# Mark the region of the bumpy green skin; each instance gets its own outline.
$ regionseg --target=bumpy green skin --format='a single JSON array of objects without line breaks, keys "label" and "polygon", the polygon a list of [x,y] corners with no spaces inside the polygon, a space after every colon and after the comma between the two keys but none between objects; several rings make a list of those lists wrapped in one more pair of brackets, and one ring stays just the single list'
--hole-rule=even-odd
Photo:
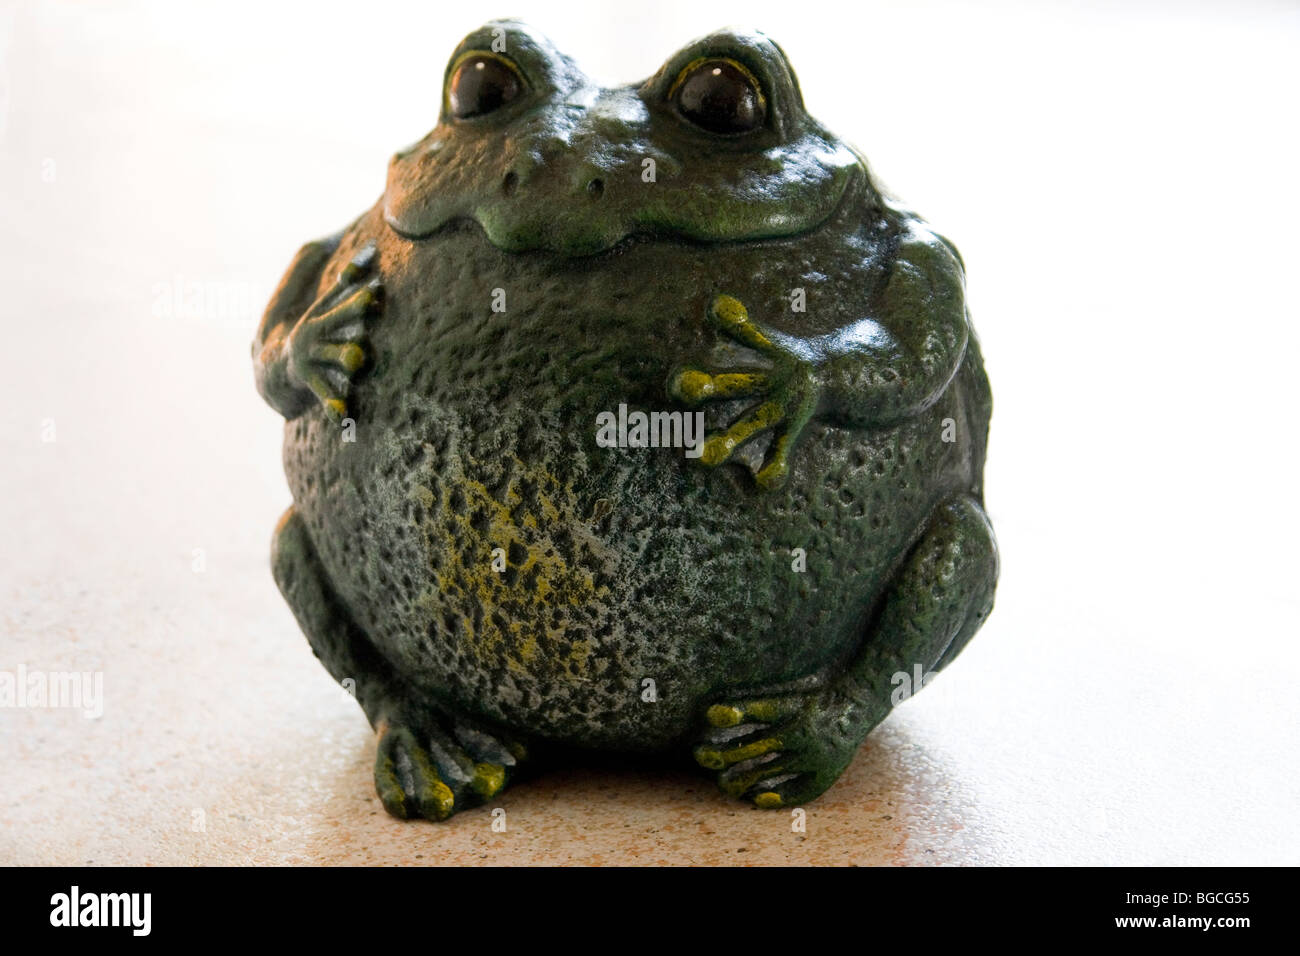
[{"label": "bumpy green skin", "polygon": [[[829,787],[897,697],[899,676],[946,666],[991,611],[997,552],[981,502],[990,392],[963,298],[963,269],[953,246],[878,194],[863,160],[807,117],[785,56],[765,36],[719,33],[688,46],[643,86],[602,91],[524,25],[504,20],[471,34],[450,59],[503,42],[528,83],[527,95],[493,115],[443,122],[419,144],[393,158],[384,197],[341,235],[304,247],[274,297],[253,347],[260,391],[288,420],[284,461],[295,503],[276,530],[274,575],[317,654],[336,679],[347,681],[381,736],[375,782],[390,813],[439,819],[494,795],[540,746],[654,753],[690,748],[727,791],[766,807],[804,803]],[[768,126],[743,137],[713,137],[676,115],[667,94],[681,68],[705,55],[740,61],[764,84]],[[705,409],[711,439],[697,462],[677,448],[599,448],[596,417],[623,404],[636,411]]]}]

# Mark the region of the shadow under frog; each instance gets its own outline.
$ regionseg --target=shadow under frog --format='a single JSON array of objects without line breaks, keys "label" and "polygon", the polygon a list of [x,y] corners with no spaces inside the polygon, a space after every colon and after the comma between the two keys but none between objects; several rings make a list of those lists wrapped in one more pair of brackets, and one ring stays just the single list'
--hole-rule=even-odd
[{"label": "shadow under frog", "polygon": [[[392,161],[381,201],[341,233],[302,248],[270,303],[253,348],[259,391],[288,420],[283,458],[294,502],[274,532],[273,574],[319,659],[353,690],[379,736],[375,786],[391,814],[439,819],[491,797],[549,750],[693,755],[729,793],[767,808],[810,801],[836,780],[867,733],[890,712],[894,674],[939,670],[955,657],[992,609],[997,551],[981,502],[990,395],[964,299],[964,269],[953,246],[879,193],[862,158],[806,114],[793,72],[778,46],[759,33],[719,32],[687,45],[641,86],[599,89],[545,40],[517,21],[496,21],[467,36],[448,62],[439,126]],[[596,416],[619,407],[705,412],[708,436],[696,461],[676,449],[599,447]]]}]

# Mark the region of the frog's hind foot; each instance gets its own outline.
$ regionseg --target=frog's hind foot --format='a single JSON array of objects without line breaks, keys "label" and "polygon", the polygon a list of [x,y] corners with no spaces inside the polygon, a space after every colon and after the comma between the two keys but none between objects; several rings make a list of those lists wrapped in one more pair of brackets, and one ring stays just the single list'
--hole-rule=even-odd
[{"label": "frog's hind foot", "polygon": [[378,726],[379,742],[374,775],[377,792],[387,812],[401,819],[421,818],[443,821],[459,810],[486,802],[504,789],[527,757],[523,744],[464,720],[447,718],[440,714],[431,722],[382,721]]},{"label": "frog's hind foot", "polygon": [[991,611],[998,570],[996,542],[980,501],[969,494],[957,494],[940,504],[888,589],[853,661],[829,683],[811,692],[743,695],[715,702],[705,713],[706,728],[693,754],[699,765],[716,772],[720,789],[762,808],[793,806],[811,801],[830,787],[849,764],[862,740],[892,710],[900,676],[939,671],[954,659]]},{"label": "frog's hind foot", "polygon": [[716,773],[719,788],[729,796],[747,800],[762,809],[796,806],[816,798],[834,783],[853,756],[859,739],[838,732],[823,694],[814,693],[732,699],[710,706],[706,714],[707,728],[694,751],[695,762]]},{"label": "frog's hind foot", "polygon": [[273,569],[276,580],[316,654],[334,678],[350,688],[380,737],[374,777],[379,796],[388,812],[400,818],[445,819],[457,810],[491,799],[513,778],[528,754],[520,743],[470,721],[435,711],[424,693],[406,683],[351,619],[336,595],[317,556],[304,519],[291,507],[277,526],[273,548]]}]

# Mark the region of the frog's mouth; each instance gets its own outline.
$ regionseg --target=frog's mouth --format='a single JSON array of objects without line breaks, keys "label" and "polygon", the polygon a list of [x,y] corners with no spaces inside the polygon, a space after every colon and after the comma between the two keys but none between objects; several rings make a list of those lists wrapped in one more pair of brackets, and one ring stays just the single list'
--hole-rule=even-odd
[{"label": "frog's mouth", "polygon": [[506,252],[547,251],[568,256],[585,256],[603,252],[629,237],[675,238],[707,242],[730,242],[788,237],[815,229],[833,214],[852,183],[868,179],[854,152],[822,135],[808,134],[795,143],[752,156],[720,151],[684,164],[659,150],[643,156],[644,147],[607,148],[594,159],[553,158],[545,161],[537,154],[517,151],[512,162],[486,156],[480,144],[460,144],[440,127],[411,149],[393,157],[383,204],[385,220],[399,235],[415,240],[432,236],[454,220],[475,220],[493,244]]}]

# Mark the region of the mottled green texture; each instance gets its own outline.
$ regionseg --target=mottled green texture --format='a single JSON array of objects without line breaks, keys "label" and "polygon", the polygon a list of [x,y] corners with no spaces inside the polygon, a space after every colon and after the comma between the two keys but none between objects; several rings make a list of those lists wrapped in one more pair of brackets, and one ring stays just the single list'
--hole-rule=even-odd
[{"label": "mottled green texture", "polygon": [[[687,47],[641,87],[595,90],[571,63],[517,22],[502,22],[472,34],[451,58],[489,45],[497,27],[528,84],[527,95],[495,113],[462,121],[448,115],[422,143],[394,159],[385,196],[346,231],[300,252],[270,306],[254,347],[260,391],[288,419],[284,462],[295,502],[275,536],[275,576],[319,658],[355,692],[381,737],[375,783],[391,813],[440,819],[499,790],[538,745],[636,752],[693,752],[728,791],[768,807],[809,801],[834,782],[863,738],[891,710],[895,674],[936,670],[954,657],[991,609],[997,553],[980,501],[990,393],[964,302],[962,265],[951,245],[878,194],[865,165],[804,113],[793,75],[778,48],[764,37],[720,33]],[[691,128],[665,98],[679,72],[702,56],[735,58],[762,82],[769,112],[763,130],[725,138]],[[644,411],[703,408],[711,436],[698,462],[678,448],[598,448],[595,418],[622,405]],[[645,157],[657,157],[655,182],[642,178]],[[791,308],[802,288],[807,310]]]}]

